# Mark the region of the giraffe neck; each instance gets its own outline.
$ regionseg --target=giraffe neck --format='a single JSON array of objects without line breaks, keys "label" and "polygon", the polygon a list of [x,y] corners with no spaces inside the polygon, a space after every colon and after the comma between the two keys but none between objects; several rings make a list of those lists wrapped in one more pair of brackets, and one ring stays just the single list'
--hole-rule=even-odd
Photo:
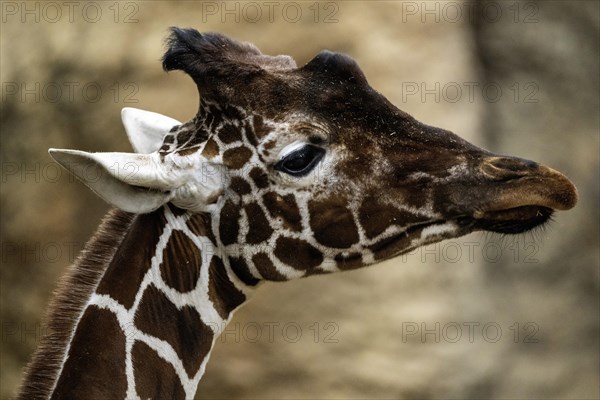
[{"label": "giraffe neck", "polygon": [[[238,277],[231,268],[229,259],[222,256],[221,245],[212,232],[210,215],[190,214],[169,205],[152,213],[138,216],[116,212],[103,225],[74,268],[74,274],[64,287],[49,315],[50,335],[32,361],[21,394],[21,398],[193,398],[198,384],[204,372],[213,343],[229,321],[233,312],[253,293],[257,280],[250,276]],[[87,293],[79,293],[75,301],[71,291],[81,290],[80,284],[87,285]],[[104,254],[98,252],[98,243],[105,245]]]}]

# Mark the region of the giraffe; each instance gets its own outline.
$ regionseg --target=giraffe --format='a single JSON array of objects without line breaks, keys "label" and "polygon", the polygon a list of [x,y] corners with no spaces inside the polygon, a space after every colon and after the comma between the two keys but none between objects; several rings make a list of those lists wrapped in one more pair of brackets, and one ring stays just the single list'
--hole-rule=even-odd
[{"label": "giraffe", "polygon": [[290,56],[265,56],[252,44],[239,42],[217,33],[200,33],[193,29],[172,28],[163,61],[165,71],[181,70],[191,77],[201,93],[198,113],[186,124],[156,113],[128,108],[122,110],[122,120],[135,153],[89,153],[84,151],[49,149],[52,157],[113,207],[61,282],[47,314],[48,335],[40,345],[26,371],[19,398],[152,399],[193,398],[206,367],[213,344],[235,312],[266,281],[280,281],[359,268],[389,259],[424,245],[482,230],[508,234],[522,233],[546,223],[555,210],[570,210],[577,202],[577,190],[563,174],[532,161],[494,154],[479,148],[448,131],[422,124],[390,103],[370,85],[353,58],[324,50],[300,68]]}]

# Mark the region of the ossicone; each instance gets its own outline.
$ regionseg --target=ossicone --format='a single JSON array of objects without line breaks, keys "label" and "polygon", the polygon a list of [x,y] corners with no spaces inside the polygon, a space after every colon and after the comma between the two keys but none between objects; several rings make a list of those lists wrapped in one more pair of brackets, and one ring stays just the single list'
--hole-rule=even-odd
[{"label": "ossicone", "polygon": [[191,28],[181,28],[171,27],[169,36],[166,41],[167,49],[162,60],[162,64],[165,71],[182,70],[192,77],[199,86],[207,76],[213,77],[234,77],[239,74],[255,73],[264,70],[287,70],[296,68],[296,62],[289,56],[271,56],[262,54],[258,48],[252,44],[231,39],[219,33],[210,32],[206,33],[201,33]]}]

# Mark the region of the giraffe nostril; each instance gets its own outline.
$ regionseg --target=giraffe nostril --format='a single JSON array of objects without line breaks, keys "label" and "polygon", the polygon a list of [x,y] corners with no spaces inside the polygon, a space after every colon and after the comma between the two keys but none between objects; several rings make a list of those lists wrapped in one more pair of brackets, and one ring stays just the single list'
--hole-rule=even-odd
[{"label": "giraffe nostril", "polygon": [[481,165],[481,171],[488,177],[494,179],[511,179],[521,177],[529,174],[535,171],[539,168],[538,164],[532,161],[515,157],[491,157],[484,160]]},{"label": "giraffe nostril", "polygon": [[514,157],[494,157],[488,160],[488,162],[497,168],[506,169],[514,171],[530,170],[535,168],[539,165],[536,162],[525,159]]}]

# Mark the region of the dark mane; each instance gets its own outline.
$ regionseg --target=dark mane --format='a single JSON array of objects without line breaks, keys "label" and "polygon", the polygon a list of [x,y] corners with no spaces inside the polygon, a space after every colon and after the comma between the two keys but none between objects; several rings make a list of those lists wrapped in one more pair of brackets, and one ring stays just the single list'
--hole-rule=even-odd
[{"label": "dark mane", "polygon": [[117,210],[111,210],[104,218],[97,231],[87,244],[75,263],[69,267],[66,273],[62,276],[44,319],[44,331],[48,334],[42,338],[39,346],[25,371],[25,377],[19,391],[19,399],[25,400],[47,398],[54,386],[70,340],[84,307],[108,266],[136,215]]}]

